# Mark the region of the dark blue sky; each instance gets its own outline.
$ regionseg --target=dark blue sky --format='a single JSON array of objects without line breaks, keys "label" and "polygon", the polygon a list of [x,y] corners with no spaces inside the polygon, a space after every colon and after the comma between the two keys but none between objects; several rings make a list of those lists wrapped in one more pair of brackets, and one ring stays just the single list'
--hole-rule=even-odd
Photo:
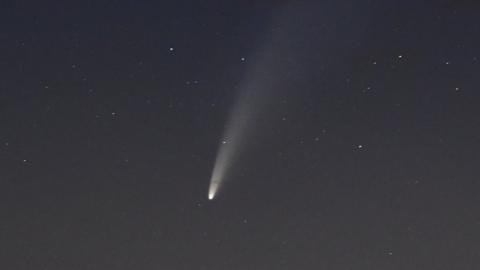
[{"label": "dark blue sky", "polygon": [[[479,198],[480,103],[480,5],[473,1],[344,1],[108,1],[80,1],[74,2],[5,1],[0,6],[0,269],[108,269],[300,269],[419,269],[423,270],[480,268],[480,202]],[[228,182],[213,202],[207,199],[208,187],[219,145],[236,99],[247,87],[269,92],[268,98],[259,104],[251,121],[253,129],[232,166]]]}]

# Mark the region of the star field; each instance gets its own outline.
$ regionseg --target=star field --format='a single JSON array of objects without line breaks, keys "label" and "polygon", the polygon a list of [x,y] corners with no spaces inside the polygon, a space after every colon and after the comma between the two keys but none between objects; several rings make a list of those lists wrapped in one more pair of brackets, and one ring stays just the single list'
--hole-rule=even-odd
[{"label": "star field", "polygon": [[[480,75],[480,5],[473,1],[347,1],[129,1],[61,3],[10,1],[1,4],[2,30],[0,34],[0,257],[0,269],[280,269],[423,269],[480,269],[480,169]],[[249,128],[232,161],[224,185],[213,201],[208,199],[209,182],[219,148],[237,143],[224,135],[241,94],[267,92],[261,101],[248,97],[239,119],[247,119]]]}]

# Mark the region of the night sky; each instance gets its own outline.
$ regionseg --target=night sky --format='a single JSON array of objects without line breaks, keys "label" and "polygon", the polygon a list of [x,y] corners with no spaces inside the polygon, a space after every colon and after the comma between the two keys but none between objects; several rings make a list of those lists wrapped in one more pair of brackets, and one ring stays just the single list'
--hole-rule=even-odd
[{"label": "night sky", "polygon": [[[1,1],[0,10],[0,270],[114,270],[118,269],[203,270],[350,270],[454,270],[480,269],[480,24],[480,5],[475,1],[353,1],[239,1],[63,1],[55,4],[44,1]],[[244,127],[233,132],[243,141],[234,148],[224,183],[213,201],[208,199],[209,184],[220,147],[231,143],[224,137],[230,123],[242,118]]]}]

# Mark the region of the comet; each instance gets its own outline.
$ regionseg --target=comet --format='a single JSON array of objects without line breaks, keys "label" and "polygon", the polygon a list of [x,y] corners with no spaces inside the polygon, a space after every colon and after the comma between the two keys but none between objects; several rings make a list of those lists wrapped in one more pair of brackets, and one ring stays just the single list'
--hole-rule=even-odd
[{"label": "comet", "polygon": [[[270,83],[266,78],[270,78],[270,76],[264,76],[266,68],[269,68],[268,61],[263,60],[261,63],[255,65],[256,67],[239,92],[229,117],[221,140],[219,144],[219,148],[211,176],[208,194],[208,199],[213,200],[224,185],[227,179],[231,174],[232,166],[238,163],[242,152],[248,149],[248,142],[252,134],[259,129],[258,124],[260,119],[266,116],[262,108],[269,107],[267,103],[270,99],[272,90]],[[274,68],[269,69],[274,71]]]},{"label": "comet", "polygon": [[[233,168],[242,165],[242,157],[249,157],[245,154],[255,144],[251,142],[261,137],[265,130],[271,130],[274,119],[282,119],[277,116],[271,117],[275,111],[272,107],[277,106],[281,103],[278,98],[296,89],[289,89],[292,84],[286,83],[298,73],[305,69],[298,65],[297,61],[292,61],[299,59],[297,52],[291,48],[297,48],[299,44],[304,44],[303,37],[310,35],[308,20],[298,20],[303,11],[316,10],[305,7],[292,14],[290,9],[281,9],[272,20],[272,31],[267,35],[253,55],[241,58],[241,63],[247,66],[245,75],[240,85],[238,94],[227,120],[225,128],[221,138],[210,181],[208,192],[208,200],[214,200],[222,189],[229,178],[233,178]],[[310,12],[310,19],[318,17],[317,12]],[[301,37],[300,42],[297,37]]]},{"label": "comet", "polygon": [[284,40],[288,40],[289,33],[283,32],[267,39],[257,50],[256,57],[252,57],[253,61],[247,61],[246,57],[241,57],[241,62],[249,67],[241,84],[232,109],[227,120],[223,135],[220,141],[218,150],[210,180],[208,195],[208,200],[214,200],[220,191],[224,186],[227,178],[231,177],[233,165],[241,163],[240,157],[243,151],[247,151],[249,147],[248,141],[252,139],[251,135],[260,132],[265,126],[262,121],[267,115],[271,106],[273,94],[282,87],[279,79],[282,69],[282,64],[278,63],[278,59],[282,59],[281,55],[285,53]]},{"label": "comet", "polygon": [[232,111],[230,119],[227,125],[223,139],[220,144],[217,156],[211,177],[208,195],[209,200],[213,200],[222,186],[229,171],[240,150],[241,145],[243,144],[248,133],[250,119],[251,119],[250,115],[252,112],[248,110],[249,108],[253,109],[246,101],[244,96],[236,105],[234,110]]}]

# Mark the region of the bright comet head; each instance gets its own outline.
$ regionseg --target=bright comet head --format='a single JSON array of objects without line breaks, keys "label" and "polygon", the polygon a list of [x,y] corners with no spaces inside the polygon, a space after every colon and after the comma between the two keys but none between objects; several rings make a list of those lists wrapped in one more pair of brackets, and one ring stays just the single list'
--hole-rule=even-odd
[{"label": "bright comet head", "polygon": [[208,192],[208,196],[209,200],[213,200],[219,190],[225,176],[226,171],[227,167],[227,161],[230,161],[231,157],[232,149],[232,144],[222,144],[219,151],[212,174],[210,181],[210,184]]},{"label": "bright comet head", "polygon": [[210,186],[208,194],[208,198],[209,200],[213,200],[216,194],[218,186],[218,183],[216,182],[212,182]]}]

